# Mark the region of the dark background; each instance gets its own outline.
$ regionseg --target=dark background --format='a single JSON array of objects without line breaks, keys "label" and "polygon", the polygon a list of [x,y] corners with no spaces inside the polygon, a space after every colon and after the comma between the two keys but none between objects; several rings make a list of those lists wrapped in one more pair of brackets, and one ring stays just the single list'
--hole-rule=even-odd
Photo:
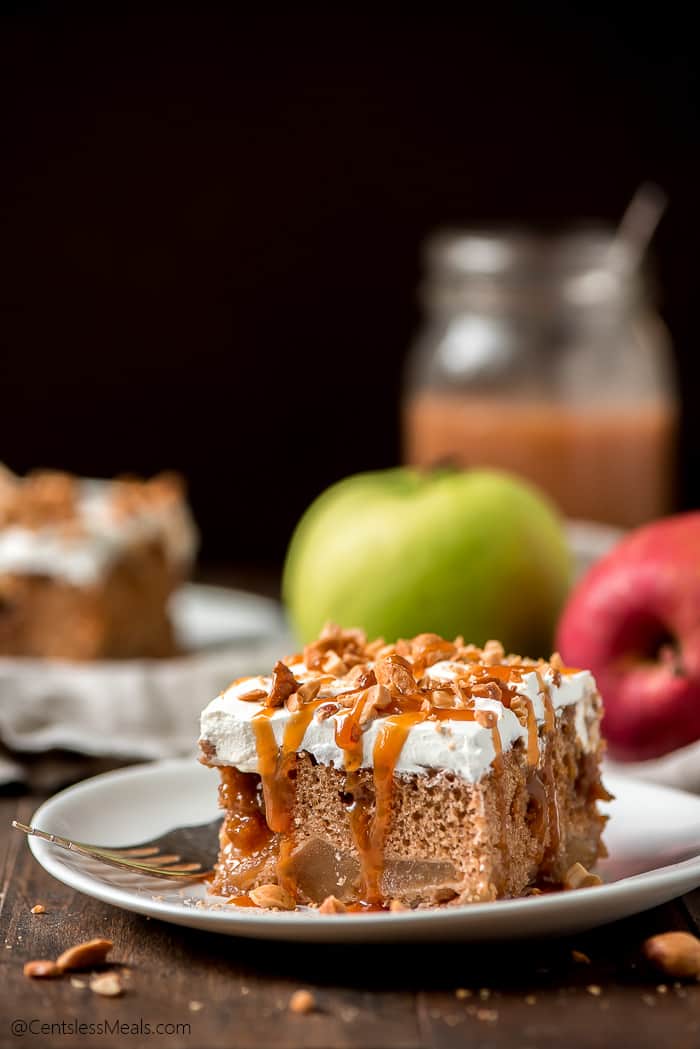
[{"label": "dark background", "polygon": [[297,516],[318,491],[347,472],[390,465],[399,459],[398,400],[402,362],[419,318],[415,297],[421,239],[437,225],[518,220],[545,226],[588,216],[615,222],[641,179],[657,179],[672,201],[655,244],[665,315],[676,343],[685,409],[679,506],[700,502],[700,422],[694,405],[698,378],[698,103],[692,26],[667,5],[612,16],[576,12],[568,5],[446,9],[363,14],[339,10],[256,13],[222,5],[90,7],[29,3],[1,9],[0,36],[2,107],[0,345],[0,458],[19,472],[41,463],[95,475],[176,467],[188,476],[209,559],[278,561]]}]

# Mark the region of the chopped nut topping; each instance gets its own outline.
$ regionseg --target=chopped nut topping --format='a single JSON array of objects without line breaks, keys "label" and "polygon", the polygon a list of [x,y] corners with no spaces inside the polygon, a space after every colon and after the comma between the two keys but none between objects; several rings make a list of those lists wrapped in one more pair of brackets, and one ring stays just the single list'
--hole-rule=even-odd
[{"label": "chopped nut topping", "polygon": [[453,690],[444,688],[431,690],[427,695],[430,705],[438,709],[453,709],[457,704],[457,698]]},{"label": "chopped nut topping", "polygon": [[673,931],[653,936],[645,941],[643,947],[645,957],[660,970],[669,975],[680,978],[700,977],[700,940],[690,933],[681,931]]},{"label": "chopped nut topping", "polygon": [[315,712],[316,721],[323,721],[336,714],[340,708],[339,703],[329,702],[318,707]]},{"label": "chopped nut topping", "polygon": [[318,909],[320,914],[333,914],[346,913],[347,909],[344,903],[335,897],[334,895],[330,895],[321,903]]},{"label": "chopped nut topping", "polygon": [[500,702],[502,698],[502,690],[497,682],[489,681],[490,682],[477,683],[472,686],[471,692],[474,697],[487,699]]},{"label": "chopped nut topping", "polygon": [[350,672],[345,679],[353,684],[358,689],[363,689],[378,683],[374,670],[363,664],[357,664]]},{"label": "chopped nut topping", "polygon": [[380,637],[365,645],[365,654],[368,660],[373,660],[377,658],[381,650],[385,648],[385,639]]},{"label": "chopped nut topping", "polygon": [[571,952],[572,960],[577,963],[582,964],[591,964],[591,960],[589,956],[583,952],[573,949]]},{"label": "chopped nut topping", "polygon": [[295,902],[289,894],[280,886],[276,884],[266,884],[253,889],[249,891],[249,896],[258,907],[267,909],[286,910],[294,910],[296,906]]},{"label": "chopped nut topping", "polygon": [[305,989],[299,989],[290,997],[289,1006],[290,1011],[299,1014],[306,1014],[314,1010],[317,1004],[314,995],[309,991]]},{"label": "chopped nut topping", "polygon": [[296,693],[302,703],[307,703],[313,701],[316,697],[321,687],[321,682],[317,680],[310,680],[298,686]]},{"label": "chopped nut topping", "polygon": [[348,673],[348,668],[345,663],[335,651],[331,650],[324,657],[321,664],[322,670],[327,673],[339,677],[343,676]]},{"label": "chopped nut topping", "polygon": [[436,634],[425,633],[416,636],[410,643],[410,650],[413,661],[421,664],[425,669],[440,661],[453,659],[456,652],[455,644],[445,640]]},{"label": "chopped nut topping", "polygon": [[[318,707],[315,719],[322,721],[342,710],[353,709],[353,726],[349,728],[349,736],[361,731],[368,722],[390,708],[392,713],[419,710],[429,716],[435,711],[455,709],[474,710],[475,700],[484,699],[510,706],[522,725],[526,726],[531,717],[531,705],[526,697],[515,694],[510,682],[517,684],[525,668],[532,668],[538,673],[550,667],[544,660],[528,660],[506,655],[500,642],[490,641],[481,649],[473,645],[464,645],[461,636],[451,642],[431,633],[420,634],[412,640],[400,639],[394,644],[385,644],[382,638],[368,643],[362,631],[344,629],[328,623],[318,640],[304,647],[303,659],[311,676],[303,681],[296,680],[291,666],[301,658],[298,653],[275,665],[270,693],[258,687],[239,698],[265,703],[269,707],[286,707],[290,713],[297,714],[305,704],[316,700],[326,687],[339,681],[345,690],[333,696],[333,702]],[[431,677],[429,668],[442,660],[459,661],[455,675],[447,680]],[[489,712],[474,716],[478,723],[491,729],[496,723]],[[498,664],[509,667],[509,674],[496,676],[489,668]],[[215,756],[207,753],[203,742],[203,762]]]},{"label": "chopped nut topping", "polygon": [[266,700],[267,707],[281,707],[292,693],[297,691],[299,684],[290,670],[284,663],[278,660],[273,669],[272,684],[271,690]]},{"label": "chopped nut topping", "polygon": [[267,699],[267,692],[263,689],[254,689],[254,690],[237,695],[240,700],[248,702],[261,702]]},{"label": "chopped nut topping", "polygon": [[397,899],[392,899],[389,906],[389,910],[394,913],[407,911],[409,909],[401,900]]},{"label": "chopped nut topping", "polygon": [[454,658],[467,663],[477,663],[481,660],[482,650],[475,645],[471,644],[465,645],[464,644],[457,646]]},{"label": "chopped nut topping", "polygon": [[563,884],[564,889],[569,890],[598,886],[602,885],[602,879],[596,875],[592,874],[580,863],[574,863],[566,873]]},{"label": "chopped nut topping", "polygon": [[390,705],[392,699],[390,691],[379,683],[364,690],[364,700],[359,720],[360,727],[375,717],[377,711],[384,709]]},{"label": "chopped nut topping", "polygon": [[410,664],[401,655],[393,654],[380,659],[375,663],[374,670],[377,682],[394,692],[405,695],[415,692],[416,684]]},{"label": "chopped nut topping", "polygon": [[493,640],[488,640],[482,650],[481,661],[486,665],[497,665],[503,662],[505,655],[503,646],[500,642]]},{"label": "chopped nut topping", "polygon": [[365,658],[366,636],[362,630],[342,630],[338,625],[328,623],[322,630],[318,640],[304,647],[304,662],[309,670],[321,670],[326,653],[333,652],[342,662],[347,658],[356,656]]},{"label": "chopped nut topping", "polygon": [[497,723],[498,719],[496,714],[494,711],[486,710],[476,710],[474,713],[474,717],[477,723],[487,729],[493,729]]},{"label": "chopped nut topping", "polygon": [[515,714],[521,725],[526,725],[528,721],[530,706],[528,700],[524,697],[520,696],[516,696],[511,699],[510,706],[511,711]]},{"label": "chopped nut topping", "polygon": [[25,963],[23,970],[24,975],[31,978],[53,978],[61,975],[62,971],[53,960],[35,960]]},{"label": "chopped nut topping", "polygon": [[0,526],[13,525],[36,529],[49,525],[61,524],[77,520],[77,481],[69,475],[55,471],[37,471],[22,478],[14,477],[4,470],[3,475],[2,501],[0,505]]},{"label": "chopped nut topping", "polygon": [[549,663],[552,668],[552,670],[561,672],[564,668],[564,664],[559,652],[555,652],[550,656]]},{"label": "chopped nut topping", "polygon": [[96,938],[70,947],[60,955],[56,961],[57,967],[62,971],[78,969],[87,969],[104,963],[107,955],[114,945],[111,940]]},{"label": "chopped nut topping", "polygon": [[46,909],[43,904],[38,903],[34,905],[31,909],[31,913],[37,915],[45,913]]}]

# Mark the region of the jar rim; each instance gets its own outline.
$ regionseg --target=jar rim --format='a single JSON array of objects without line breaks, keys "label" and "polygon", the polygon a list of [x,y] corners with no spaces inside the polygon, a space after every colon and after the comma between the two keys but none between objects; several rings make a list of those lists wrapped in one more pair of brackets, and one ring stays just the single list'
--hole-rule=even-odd
[{"label": "jar rim", "polygon": [[647,271],[638,269],[627,246],[618,239],[613,228],[591,223],[545,232],[512,226],[437,230],[424,244],[424,255],[428,271],[422,292],[430,301],[457,306],[464,296],[489,300],[505,294],[544,304],[557,301],[578,309],[616,301],[636,301],[644,291],[651,292],[655,284]]},{"label": "jar rim", "polygon": [[517,276],[526,270],[532,276],[539,274],[549,279],[558,274],[564,276],[602,268],[625,272],[631,268],[631,253],[624,243],[616,239],[614,228],[595,224],[582,225],[550,231],[538,231],[516,226],[457,228],[444,228],[431,235],[425,243],[424,257],[429,269],[436,274],[443,272],[455,275],[493,277]]}]

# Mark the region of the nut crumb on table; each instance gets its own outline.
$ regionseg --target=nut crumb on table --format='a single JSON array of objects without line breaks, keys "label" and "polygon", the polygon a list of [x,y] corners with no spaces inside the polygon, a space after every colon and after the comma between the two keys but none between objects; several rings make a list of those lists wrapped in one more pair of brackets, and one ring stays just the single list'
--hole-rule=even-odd
[{"label": "nut crumb on table", "polygon": [[293,993],[290,999],[289,1006],[290,1011],[299,1014],[306,1014],[316,1009],[316,1000],[312,992],[306,989],[300,989]]},{"label": "nut crumb on table", "polygon": [[656,967],[669,975],[682,978],[700,977],[700,939],[690,933],[682,931],[672,931],[648,938],[643,945],[643,951],[646,958]]},{"label": "nut crumb on table", "polygon": [[62,971],[74,969],[87,969],[104,963],[107,955],[113,947],[113,941],[101,938],[94,939],[77,944],[65,950],[56,960],[57,967]]},{"label": "nut crumb on table", "polygon": [[23,967],[23,975],[33,978],[54,978],[60,976],[62,971],[53,960],[43,959],[27,961]]},{"label": "nut crumb on table", "polygon": [[102,996],[111,997],[119,996],[124,993],[124,988],[117,972],[108,972],[94,976],[90,981],[89,986],[91,991]]}]

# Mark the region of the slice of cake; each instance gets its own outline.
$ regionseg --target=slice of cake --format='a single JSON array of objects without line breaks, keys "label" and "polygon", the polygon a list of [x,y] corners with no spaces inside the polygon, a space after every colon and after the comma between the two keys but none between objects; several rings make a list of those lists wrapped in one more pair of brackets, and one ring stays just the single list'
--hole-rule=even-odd
[{"label": "slice of cake", "polygon": [[556,655],[548,662],[505,655],[501,644],[490,642],[482,649],[429,634],[387,645],[381,639],[368,644],[363,633],[330,626],[304,652],[277,663],[271,676],[239,679],[208,705],[201,716],[201,761],[220,768],[220,803],[225,812],[212,891],[243,903],[260,886],[280,886],[283,898],[313,905],[333,897],[347,907],[415,905],[479,901],[520,895],[540,882],[562,884],[573,865],[591,866],[603,852],[601,834],[605,821],[596,803],[606,796],[599,773],[601,700],[590,672],[563,667]]},{"label": "slice of cake", "polygon": [[189,572],[196,547],[196,533],[179,477],[163,474],[151,480],[83,480],[64,473],[42,471],[20,478],[0,466],[0,655],[81,660],[85,659],[170,656],[176,649],[167,607],[171,594]]}]

